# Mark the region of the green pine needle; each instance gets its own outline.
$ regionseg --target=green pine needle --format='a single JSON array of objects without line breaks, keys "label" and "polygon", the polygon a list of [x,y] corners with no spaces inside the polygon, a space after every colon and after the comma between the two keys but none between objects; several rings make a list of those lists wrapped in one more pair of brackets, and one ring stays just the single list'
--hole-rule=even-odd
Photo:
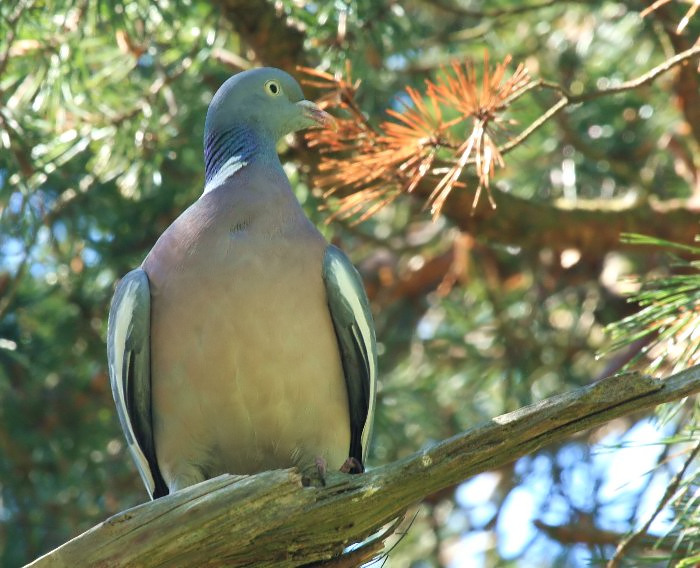
[{"label": "green pine needle", "polygon": [[[678,273],[642,282],[641,289],[627,300],[636,303],[642,308],[635,313],[605,327],[612,341],[603,354],[607,354],[646,338],[648,342],[625,367],[639,366],[642,358],[646,359],[646,370],[652,372],[663,366],[678,369],[697,363],[700,358],[700,259],[688,260],[678,258],[675,267]],[[676,251],[700,257],[700,247],[682,244],[637,234],[623,234],[622,241],[628,244],[659,247],[670,251]]]}]

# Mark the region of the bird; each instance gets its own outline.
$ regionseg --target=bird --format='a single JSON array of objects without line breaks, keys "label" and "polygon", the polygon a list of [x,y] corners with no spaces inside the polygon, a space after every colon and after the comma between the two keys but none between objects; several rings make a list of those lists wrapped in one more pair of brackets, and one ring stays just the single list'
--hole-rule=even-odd
[{"label": "bird", "polygon": [[369,302],[359,273],[345,254],[321,235],[297,201],[275,147],[286,134],[314,127],[331,127],[334,118],[304,96],[298,81],[281,69],[262,67],[235,73],[220,86],[208,106],[204,129],[204,185],[202,194],[162,233],[140,266],[127,273],[116,285],[108,316],[107,351],[111,388],[126,441],[151,500],[225,473],[244,475],[291,467],[323,479],[328,468],[356,474],[364,470],[375,407],[377,371],[377,343]]}]

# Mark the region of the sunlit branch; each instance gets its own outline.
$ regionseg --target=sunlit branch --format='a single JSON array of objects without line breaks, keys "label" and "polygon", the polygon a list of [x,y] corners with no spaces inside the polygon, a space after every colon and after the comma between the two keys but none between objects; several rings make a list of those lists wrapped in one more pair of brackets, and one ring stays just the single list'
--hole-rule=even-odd
[{"label": "sunlit branch", "polygon": [[680,64],[700,54],[700,43],[687,50],[672,57],[640,76],[612,87],[590,91],[579,94],[573,94],[568,91],[558,84],[542,80],[532,84],[528,89],[538,88],[550,89],[560,93],[562,97],[542,115],[518,135],[499,147],[502,154],[506,154],[524,141],[534,132],[542,126],[562,110],[567,107],[579,104],[598,98],[636,89],[652,82],[659,76]]}]

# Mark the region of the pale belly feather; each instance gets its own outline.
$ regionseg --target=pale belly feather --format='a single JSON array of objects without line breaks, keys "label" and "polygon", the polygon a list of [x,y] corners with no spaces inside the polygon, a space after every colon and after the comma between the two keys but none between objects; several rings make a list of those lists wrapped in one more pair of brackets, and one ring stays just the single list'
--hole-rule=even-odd
[{"label": "pale belly feather", "polygon": [[153,413],[157,456],[166,482],[197,467],[205,478],[227,472],[242,474],[297,465],[306,467],[318,457],[326,459],[329,468],[338,469],[349,455],[349,426],[347,393],[336,341],[328,311],[321,274],[321,264],[325,242],[311,234],[295,240],[248,237],[245,233],[203,240],[198,246],[209,246],[208,254],[184,255],[177,271],[164,278],[152,278],[152,361]]}]

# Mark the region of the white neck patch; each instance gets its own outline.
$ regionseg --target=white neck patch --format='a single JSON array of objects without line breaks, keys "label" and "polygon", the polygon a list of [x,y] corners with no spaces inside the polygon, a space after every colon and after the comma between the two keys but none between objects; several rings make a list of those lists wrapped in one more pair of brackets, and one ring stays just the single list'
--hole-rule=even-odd
[{"label": "white neck patch", "polygon": [[226,179],[248,164],[248,161],[242,160],[240,155],[234,155],[229,158],[206,184],[202,195],[206,194],[217,187],[223,184]]}]

